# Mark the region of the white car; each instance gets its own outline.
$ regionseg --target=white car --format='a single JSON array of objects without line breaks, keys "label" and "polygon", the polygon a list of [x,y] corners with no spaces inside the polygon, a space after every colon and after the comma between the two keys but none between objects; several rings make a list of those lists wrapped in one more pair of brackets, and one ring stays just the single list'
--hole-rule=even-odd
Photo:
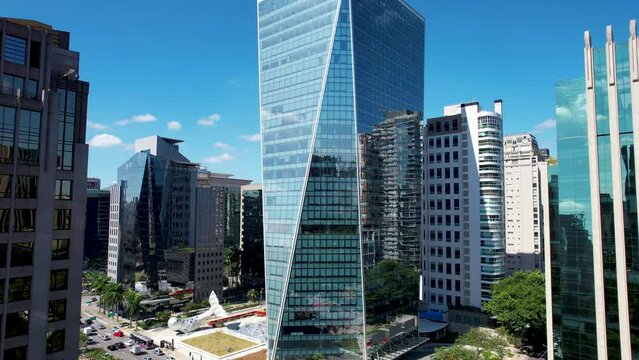
[{"label": "white car", "polygon": [[110,337],[106,334],[100,334],[99,336],[102,340],[106,341],[110,340]]},{"label": "white car", "polygon": [[123,343],[127,346],[131,346],[135,344],[136,343],[132,340],[127,340],[127,341]]},{"label": "white car", "polygon": [[174,357],[170,356],[168,357],[167,357],[163,360],[176,360]]},{"label": "white car", "polygon": [[98,325],[98,329],[102,330],[106,328],[104,325],[100,324]]}]

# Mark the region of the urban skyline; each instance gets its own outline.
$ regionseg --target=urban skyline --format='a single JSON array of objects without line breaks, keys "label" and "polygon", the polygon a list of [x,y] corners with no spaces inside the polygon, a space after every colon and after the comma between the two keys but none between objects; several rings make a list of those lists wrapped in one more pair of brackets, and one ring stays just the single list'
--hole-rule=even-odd
[{"label": "urban skyline", "polygon": [[[95,79],[89,111],[87,141],[103,133],[117,137],[97,137],[94,143],[109,147],[91,147],[89,157],[89,176],[101,178],[105,186],[116,180],[116,167],[104,165],[124,163],[130,156],[134,139],[157,134],[186,140],[182,150],[190,160],[208,166],[212,171],[228,173],[260,182],[258,141],[259,123],[257,88],[257,44],[254,34],[257,25],[255,7],[252,2],[192,3],[187,7],[153,3],[128,4],[125,12],[120,4],[93,4],[69,1],[69,5],[81,16],[69,17],[67,9],[43,3],[42,7],[32,7],[28,2],[8,2],[3,8],[3,16],[30,18],[53,24],[72,33],[74,44],[83,50],[83,77]],[[557,79],[580,75],[580,45],[573,41],[586,29],[603,28],[609,24],[624,30],[633,13],[639,12],[639,5],[630,0],[608,2],[586,1],[574,6],[569,2],[558,4],[535,3],[502,5],[494,1],[458,3],[454,11],[450,4],[417,0],[408,0],[426,19],[427,56],[425,74],[426,88],[447,90],[426,93],[423,118],[437,116],[444,106],[470,100],[489,102],[500,96],[509,106],[509,118],[504,125],[504,134],[535,131],[541,148],[548,147],[555,154],[553,131],[555,118],[552,92]],[[151,16],[154,22],[189,23],[189,28],[154,28],[140,25]],[[191,64],[173,72],[159,71],[186,59]],[[182,128],[176,132],[167,130],[168,121],[179,121]],[[159,38],[170,41],[173,51],[161,50]],[[473,39],[462,46],[454,45],[471,33]],[[484,53],[489,48],[492,55],[468,57],[469,53]],[[123,18],[117,28],[110,25],[113,17]],[[556,19],[539,26],[537,18]],[[216,123],[212,127],[197,125],[199,119],[204,124]],[[451,73],[458,75],[454,82],[449,82]],[[125,95],[120,85],[125,83],[128,87]],[[482,20],[493,17],[499,20],[488,22]],[[198,67],[202,70],[196,73],[189,69]],[[150,55],[154,61],[141,61]],[[163,72],[167,75],[161,78],[154,75]],[[452,15],[457,21],[448,21]]]}]

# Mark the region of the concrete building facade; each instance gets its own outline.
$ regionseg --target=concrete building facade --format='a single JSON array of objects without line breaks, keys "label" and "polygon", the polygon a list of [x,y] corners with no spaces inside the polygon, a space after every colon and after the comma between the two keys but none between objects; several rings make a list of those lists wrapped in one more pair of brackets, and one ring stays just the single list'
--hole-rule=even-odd
[{"label": "concrete building facade", "polygon": [[424,143],[422,201],[422,296],[425,319],[443,322],[448,321],[448,309],[452,306],[466,306],[481,308],[481,304],[489,298],[490,285],[503,276],[504,238],[503,197],[503,168],[502,109],[501,100],[497,100],[494,111],[481,110],[479,103],[469,103],[445,107],[443,117],[428,119],[424,132]]},{"label": "concrete building facade", "polygon": [[78,353],[82,266],[85,219],[88,146],[85,142],[89,83],[79,80],[79,53],[70,49],[70,34],[39,22],[19,19],[0,18],[0,74],[2,78],[0,97],[0,360],[47,359],[76,359]]},{"label": "concrete building facade", "polygon": [[506,274],[511,274],[519,270],[543,269],[544,231],[544,224],[542,200],[542,192],[547,186],[547,182],[541,181],[542,161],[536,138],[529,133],[504,136],[504,174],[505,196],[506,246],[506,253],[505,260]]}]

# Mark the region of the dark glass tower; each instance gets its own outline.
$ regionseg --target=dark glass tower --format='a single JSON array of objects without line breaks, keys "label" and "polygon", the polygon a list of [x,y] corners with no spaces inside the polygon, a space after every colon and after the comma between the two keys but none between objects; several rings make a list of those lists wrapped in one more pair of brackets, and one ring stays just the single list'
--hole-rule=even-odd
[{"label": "dark glass tower", "polygon": [[360,180],[361,164],[368,162],[359,155],[360,138],[371,133],[376,124],[381,123],[389,111],[407,110],[422,112],[423,102],[424,19],[401,0],[381,1],[344,0],[258,0],[258,24],[260,80],[260,104],[262,139],[264,198],[264,225],[269,359],[298,359],[320,354],[331,358],[360,359],[365,355],[362,244],[362,188]]},{"label": "dark glass tower", "polygon": [[553,333],[549,341],[550,354],[559,359],[639,359],[639,254],[636,188],[637,147],[639,123],[639,42],[637,38],[635,21],[631,21],[629,43],[615,44],[611,27],[607,28],[607,40],[603,48],[592,48],[589,32],[585,36],[585,78],[564,81],[557,84],[556,93],[557,101],[558,167],[558,221],[551,245],[552,263],[552,285]]}]

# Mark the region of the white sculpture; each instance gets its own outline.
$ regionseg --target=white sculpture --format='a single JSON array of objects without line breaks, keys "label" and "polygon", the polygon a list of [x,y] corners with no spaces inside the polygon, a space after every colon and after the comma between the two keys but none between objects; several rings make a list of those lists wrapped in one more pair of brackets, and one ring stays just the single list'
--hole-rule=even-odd
[{"label": "white sculpture", "polygon": [[189,333],[197,329],[208,319],[213,316],[216,317],[228,316],[226,312],[220,305],[219,301],[214,291],[211,291],[209,298],[209,303],[211,307],[206,311],[198,315],[192,317],[180,319],[176,317],[171,317],[168,322],[169,329],[176,331],[180,331],[185,333]]}]

